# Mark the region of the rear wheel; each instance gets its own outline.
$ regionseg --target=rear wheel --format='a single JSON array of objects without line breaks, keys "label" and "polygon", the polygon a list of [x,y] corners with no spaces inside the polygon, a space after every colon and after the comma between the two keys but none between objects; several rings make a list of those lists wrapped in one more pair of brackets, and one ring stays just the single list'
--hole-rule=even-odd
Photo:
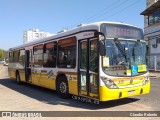
[{"label": "rear wheel", "polygon": [[57,89],[59,96],[63,98],[69,98],[70,97],[69,93],[69,89],[67,79],[66,78],[62,76],[63,77],[60,77],[58,78]]}]

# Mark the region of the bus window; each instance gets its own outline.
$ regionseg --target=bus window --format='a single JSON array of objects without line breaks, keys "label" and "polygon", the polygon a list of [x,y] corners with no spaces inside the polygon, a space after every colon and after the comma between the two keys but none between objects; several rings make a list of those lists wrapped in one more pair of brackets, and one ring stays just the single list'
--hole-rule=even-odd
[{"label": "bus window", "polygon": [[9,62],[12,63],[13,61],[13,52],[9,52]]},{"label": "bus window", "polygon": [[48,43],[44,45],[44,63],[43,67],[56,67],[56,63],[57,53],[56,46],[57,48],[57,42],[50,42],[52,43]]},{"label": "bus window", "polygon": [[25,50],[20,50],[19,58],[19,62],[23,67],[25,64]]},{"label": "bus window", "polygon": [[74,38],[66,38],[68,39],[60,40],[58,43],[58,62],[57,60],[58,64],[58,67],[63,68],[75,68],[76,64],[76,39]]},{"label": "bus window", "polygon": [[37,45],[39,46],[35,46],[33,50],[34,50],[33,54],[34,52],[34,67],[42,67],[43,65],[43,45]]},{"label": "bus window", "polygon": [[90,71],[97,72],[98,72],[98,50],[97,46],[98,48],[98,44],[97,40],[94,40],[90,41]]},{"label": "bus window", "polygon": [[81,52],[80,57],[81,61],[80,59],[81,62],[80,67],[81,69],[85,69],[86,71],[87,63],[87,41],[83,41],[81,44]]},{"label": "bus window", "polygon": [[14,62],[18,62],[19,60],[19,51],[14,51],[13,54],[13,60]]}]

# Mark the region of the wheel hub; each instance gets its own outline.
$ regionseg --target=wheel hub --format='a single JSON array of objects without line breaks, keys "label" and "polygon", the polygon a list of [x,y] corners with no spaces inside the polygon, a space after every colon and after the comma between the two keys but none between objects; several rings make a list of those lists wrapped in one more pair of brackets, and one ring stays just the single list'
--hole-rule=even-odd
[{"label": "wheel hub", "polygon": [[60,85],[60,89],[61,93],[66,93],[67,89],[67,87],[66,83],[62,82]]}]

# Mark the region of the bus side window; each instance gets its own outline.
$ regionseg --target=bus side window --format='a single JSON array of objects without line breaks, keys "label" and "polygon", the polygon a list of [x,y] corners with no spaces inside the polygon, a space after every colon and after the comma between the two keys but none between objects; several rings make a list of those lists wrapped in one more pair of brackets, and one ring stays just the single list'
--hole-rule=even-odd
[{"label": "bus side window", "polygon": [[13,61],[13,52],[9,52],[9,62],[12,63]]},{"label": "bus side window", "polygon": [[52,67],[56,67],[57,52],[56,50],[57,44],[57,42],[50,42],[52,43],[48,43],[44,45],[44,63],[43,67],[50,67],[48,68]]},{"label": "bus side window", "polygon": [[57,63],[59,68],[75,68],[76,64],[76,38],[72,37],[73,38],[69,38],[61,40],[58,41],[58,58]]},{"label": "bus side window", "polygon": [[43,45],[38,45],[33,47],[35,48],[32,50],[34,50],[33,54],[34,52],[34,67],[42,67],[43,65]]},{"label": "bus side window", "polygon": [[13,53],[13,62],[18,62],[19,60],[19,50],[15,51]]},{"label": "bus side window", "polygon": [[19,57],[19,61],[20,65],[25,66],[25,50],[20,50]]}]

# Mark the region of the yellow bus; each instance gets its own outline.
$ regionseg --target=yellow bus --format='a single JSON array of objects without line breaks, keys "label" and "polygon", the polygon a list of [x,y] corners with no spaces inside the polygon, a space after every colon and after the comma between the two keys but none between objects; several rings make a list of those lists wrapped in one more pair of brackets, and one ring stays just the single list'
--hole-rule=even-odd
[{"label": "yellow bus", "polygon": [[55,35],[41,39],[35,40],[19,46],[9,49],[9,60],[8,71],[10,77],[16,79],[17,83],[19,84],[24,82],[43,87],[57,91],[60,97],[66,98],[73,94],[73,99],[91,100],[104,101],[119,99],[127,97],[140,95],[144,94],[148,94],[150,91],[150,81],[148,75],[148,69],[146,63],[146,44],[144,40],[143,34],[143,30],[139,28],[132,25],[122,23],[112,22],[98,22],[96,23],[86,24],[82,24],[73,29],[59,32]]}]

